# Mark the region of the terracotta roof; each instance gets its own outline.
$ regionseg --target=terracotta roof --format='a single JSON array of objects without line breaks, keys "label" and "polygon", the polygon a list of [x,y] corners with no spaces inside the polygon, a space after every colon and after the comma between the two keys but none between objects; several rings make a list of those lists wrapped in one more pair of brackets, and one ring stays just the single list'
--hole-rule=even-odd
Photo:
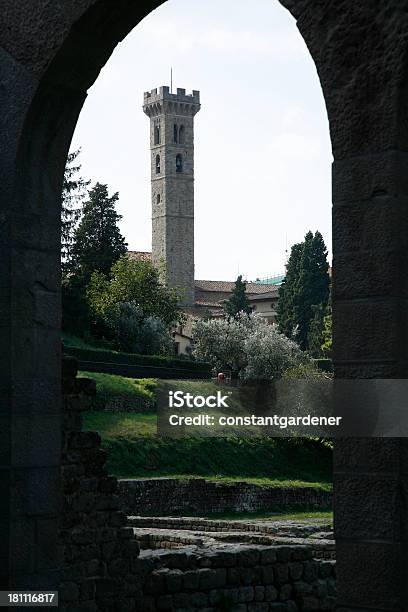
[{"label": "terracotta roof", "polygon": [[[200,280],[195,280],[195,288],[203,291],[224,292],[232,292],[235,286],[235,281],[222,281]],[[248,295],[255,294],[261,294],[273,292],[278,292],[278,287],[274,285],[269,285],[247,282],[246,287],[246,291]]]},{"label": "terracotta roof", "polygon": [[144,260],[151,261],[152,256],[152,252],[134,251],[128,251],[128,254],[130,258],[135,259],[140,259]]},{"label": "terracotta roof", "polygon": [[[235,286],[235,281],[224,281],[202,280],[195,280],[195,288],[202,291],[211,292],[223,292],[228,293],[232,292]],[[272,284],[262,284],[250,282],[247,282],[246,287],[246,291],[249,296],[271,293],[278,293],[279,287]],[[152,254],[151,252],[137,251],[128,251],[128,255],[133,259],[151,260]],[[204,305],[203,301],[200,305]]]}]

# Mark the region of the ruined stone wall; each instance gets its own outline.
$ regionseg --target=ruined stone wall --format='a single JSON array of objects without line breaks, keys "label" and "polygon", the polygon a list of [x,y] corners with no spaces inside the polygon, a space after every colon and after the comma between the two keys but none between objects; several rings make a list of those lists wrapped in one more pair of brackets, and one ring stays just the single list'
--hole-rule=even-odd
[{"label": "ruined stone wall", "polygon": [[160,478],[157,479],[128,479],[119,480],[119,493],[124,511],[128,514],[152,514],[161,515],[190,512],[205,514],[230,511],[239,512],[254,512],[262,510],[287,509],[291,507],[307,507],[317,509],[326,509],[332,506],[332,492],[318,490],[311,487],[287,488],[280,488],[261,486],[243,482],[229,483],[208,481],[204,479],[194,479],[184,480]]},{"label": "ruined stone wall", "polygon": [[208,612],[308,612],[332,610],[336,603],[335,562],[313,560],[310,548],[302,546],[249,547],[241,546],[197,551],[186,549],[177,552],[157,551],[143,551],[137,561],[140,573],[143,577],[143,599],[141,604],[143,612],[170,611],[185,612],[198,609]]},{"label": "ruined stone wall", "polygon": [[107,455],[101,448],[101,439],[97,432],[81,431],[81,412],[89,407],[91,397],[95,390],[94,381],[87,379],[76,379],[76,359],[64,359],[64,375],[63,379],[64,403],[62,466],[62,512],[60,528],[60,539],[64,564],[60,589],[61,609],[67,612],[100,610],[106,612],[133,610],[141,596],[137,591],[137,580],[134,574],[134,563],[139,553],[139,543],[134,539],[132,527],[127,526],[127,517],[120,509],[120,502],[116,493],[117,479],[108,475],[105,465]]}]

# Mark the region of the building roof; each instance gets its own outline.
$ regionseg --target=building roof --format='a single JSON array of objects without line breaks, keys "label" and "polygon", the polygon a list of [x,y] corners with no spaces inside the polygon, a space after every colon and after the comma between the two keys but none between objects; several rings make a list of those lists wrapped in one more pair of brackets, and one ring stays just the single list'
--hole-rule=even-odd
[{"label": "building roof", "polygon": [[[235,281],[223,281],[201,280],[195,280],[195,288],[203,291],[214,292],[232,292],[235,286]],[[278,287],[274,285],[269,285],[247,282],[246,287],[246,291],[248,295],[269,293],[278,291]]]},{"label": "building roof", "polygon": [[[231,293],[235,286],[235,281],[200,280],[195,280],[195,289],[204,292],[227,293]],[[264,294],[271,294],[270,297],[274,297],[272,294],[277,295],[279,288],[276,284],[270,284],[255,282],[246,282],[246,292],[249,297]],[[128,251],[128,255],[133,259],[140,259],[148,261],[151,261],[152,256],[152,252],[136,251]],[[199,299],[195,301],[201,306],[214,306],[214,303],[207,300],[200,301]]]},{"label": "building roof", "polygon": [[128,254],[130,258],[135,259],[140,259],[148,261],[151,261],[152,257],[152,253],[151,252],[137,251],[128,251]]},{"label": "building roof", "polygon": [[249,294],[249,297],[250,301],[259,301],[278,298],[279,294],[279,288],[277,285],[276,287],[264,293],[258,294]]}]

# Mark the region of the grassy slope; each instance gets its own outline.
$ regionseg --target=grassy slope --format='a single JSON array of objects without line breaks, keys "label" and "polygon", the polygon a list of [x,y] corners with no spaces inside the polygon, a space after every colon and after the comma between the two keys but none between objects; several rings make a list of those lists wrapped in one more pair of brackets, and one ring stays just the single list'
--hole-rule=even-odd
[{"label": "grassy slope", "polygon": [[[227,438],[204,437],[188,437],[180,439],[157,438],[156,414],[112,413],[92,410],[84,415],[84,429],[95,430],[101,434],[104,447],[109,451],[108,466],[110,472],[120,477],[155,477],[159,476],[184,477],[202,477],[220,480],[244,480],[260,484],[274,484],[278,486],[291,486],[308,485],[326,489],[331,487],[332,457],[331,450],[313,440],[282,438],[243,438],[231,436]],[[81,374],[96,379],[98,394],[112,397],[119,394],[138,397],[150,398],[154,395],[157,383],[150,379],[131,379],[113,375],[82,372]],[[209,394],[214,392],[214,383],[207,381],[165,381],[176,388],[196,394]]]},{"label": "grassy slope", "polygon": [[108,466],[110,472],[120,477],[190,476],[209,477],[233,480],[249,480],[260,484],[275,483],[280,486],[309,484],[311,486],[330,488],[331,476],[331,451],[314,441],[308,440],[296,441],[292,439],[256,438],[247,439],[235,437],[223,438],[212,438],[189,437],[180,439],[158,438],[156,434],[156,414],[109,413],[105,412],[89,412],[84,415],[84,428],[98,431],[102,437],[104,447],[109,451]]},{"label": "grassy slope", "polygon": [[333,511],[295,511],[288,513],[268,513],[262,512],[250,513],[246,512],[242,513],[215,513],[203,516],[215,520],[260,520],[264,521],[275,520],[285,520],[298,521],[300,522],[312,519],[318,519],[329,522],[333,521]]},{"label": "grassy slope", "polygon": [[114,375],[92,372],[80,371],[78,375],[93,378],[96,382],[98,395],[106,397],[114,397],[120,395],[125,395],[131,397],[140,397],[148,399],[153,399],[156,388],[156,381],[152,379],[135,379]]}]

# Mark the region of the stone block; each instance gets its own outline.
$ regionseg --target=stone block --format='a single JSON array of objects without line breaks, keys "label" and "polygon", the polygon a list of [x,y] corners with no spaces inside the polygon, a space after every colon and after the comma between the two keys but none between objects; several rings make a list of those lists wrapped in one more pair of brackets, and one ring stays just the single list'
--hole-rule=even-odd
[{"label": "stone block", "polygon": [[303,577],[304,581],[310,583],[316,580],[317,580],[319,571],[319,563],[313,560],[305,562],[304,567]]},{"label": "stone block", "polygon": [[60,586],[59,591],[59,595],[61,602],[72,602],[78,600],[80,595],[80,591],[78,585],[74,582],[63,582]]},{"label": "stone block", "polygon": [[261,561],[260,559],[261,565],[271,564],[276,562],[277,560],[277,556],[275,548],[269,548],[267,549],[261,550]]},{"label": "stone block", "polygon": [[171,595],[163,595],[159,597],[158,596],[156,606],[157,610],[165,612],[170,611],[174,609],[173,603],[173,599]]},{"label": "stone block", "polygon": [[263,586],[255,586],[254,589],[254,597],[255,601],[264,601],[265,597],[265,587]]},{"label": "stone block", "polygon": [[272,565],[266,565],[261,568],[262,582],[264,584],[273,584],[275,581],[274,566]]},{"label": "stone block", "polygon": [[227,577],[225,568],[219,568],[215,569],[199,569],[199,585],[200,589],[207,590],[216,588],[220,588],[225,586]]},{"label": "stone block", "polygon": [[92,579],[88,579],[80,582],[80,600],[94,600],[96,592],[96,588],[95,581]]},{"label": "stone block", "polygon": [[396,543],[362,541],[358,542],[337,540],[337,559],[336,568],[339,596],[338,607],[355,607],[381,609],[385,611],[398,609],[401,586],[401,579],[400,568],[402,567],[401,546]]},{"label": "stone block", "polygon": [[287,583],[289,580],[289,568],[288,564],[284,563],[278,563],[274,565],[274,576],[275,582],[277,585],[281,585]]},{"label": "stone block", "polygon": [[293,562],[289,564],[289,573],[290,579],[296,581],[301,580],[301,579],[303,575],[303,564],[300,562]]},{"label": "stone block", "polygon": [[269,585],[265,587],[265,601],[270,602],[276,601],[278,598],[278,591],[276,587]]},{"label": "stone block", "polygon": [[175,569],[167,571],[165,576],[166,586],[167,590],[171,593],[175,593],[181,590],[183,582],[183,572],[180,570]]},{"label": "stone block", "polygon": [[292,552],[292,548],[287,546],[277,546],[276,549],[277,561],[285,563],[291,560]]},{"label": "stone block", "polygon": [[407,178],[408,154],[398,151],[389,150],[368,155],[343,159],[335,161],[332,167],[333,189],[333,200],[335,204],[347,201],[361,201],[379,198],[404,196],[408,195],[408,182]]},{"label": "stone block", "polygon": [[397,360],[399,353],[399,344],[397,331],[399,318],[397,302],[391,300],[381,300],[373,302],[345,302],[337,303],[333,311],[333,329],[342,331],[336,335],[334,361],[366,361]]},{"label": "stone block", "polygon": [[290,584],[286,584],[282,586],[281,587],[279,593],[279,600],[282,601],[287,601],[291,598],[292,592],[292,585]]},{"label": "stone block", "polygon": [[192,591],[198,589],[200,577],[198,571],[194,571],[190,570],[192,571],[188,571],[183,574],[183,588],[187,590]]},{"label": "stone block", "polygon": [[250,586],[243,586],[245,587],[240,587],[238,590],[238,602],[242,603],[247,602],[252,602],[254,599],[255,594],[254,592],[254,588]]},{"label": "stone block", "polygon": [[[392,478],[389,474],[382,476],[365,474],[360,476],[347,474],[334,474],[334,484],[337,516],[335,526],[336,537],[351,539],[355,538],[359,539],[398,540],[400,536],[400,518],[403,500],[401,498],[400,483],[398,478]],[[347,491],[347,495],[341,495],[340,491]]]},{"label": "stone block", "polygon": [[269,604],[265,602],[256,602],[254,603],[249,603],[248,606],[248,612],[269,612]]},{"label": "stone block", "polygon": [[324,579],[327,578],[334,576],[335,572],[335,562],[333,561],[321,561],[319,564],[319,576]]},{"label": "stone block", "polygon": [[239,551],[238,556],[238,561],[239,565],[246,567],[251,567],[257,565],[259,561],[260,555],[259,550],[255,549],[246,549],[244,548]]},{"label": "stone block", "polygon": [[209,600],[208,595],[207,593],[199,592],[195,592],[191,594],[191,602],[192,606],[198,608],[202,608],[208,606]]},{"label": "stone block", "polygon": [[190,606],[191,600],[191,595],[186,593],[175,593],[173,596],[174,607],[177,609],[180,608],[187,608]]}]

